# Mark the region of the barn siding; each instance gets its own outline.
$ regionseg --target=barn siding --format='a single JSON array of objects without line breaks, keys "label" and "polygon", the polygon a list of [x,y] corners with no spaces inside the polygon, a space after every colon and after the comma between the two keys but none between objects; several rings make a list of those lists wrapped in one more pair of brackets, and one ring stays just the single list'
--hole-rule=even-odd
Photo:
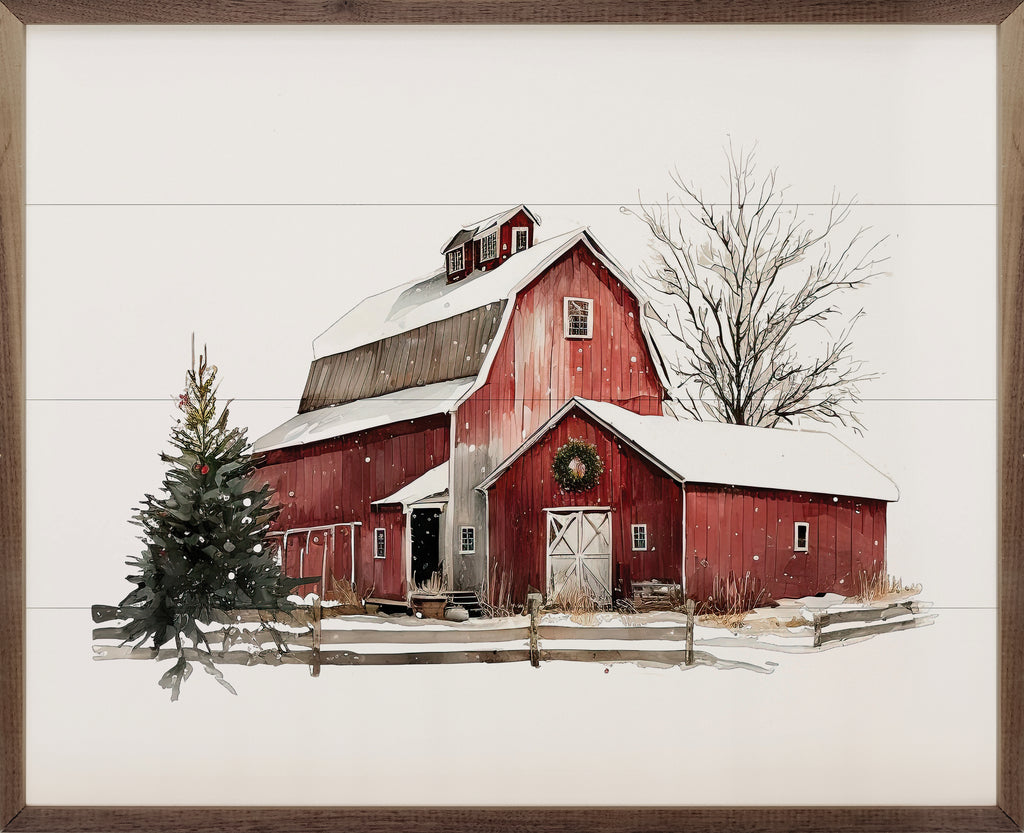
[{"label": "barn siding", "polygon": [[[377,509],[371,506],[372,501],[384,498],[448,459],[449,416],[445,414],[395,424],[304,446],[267,452],[254,478],[259,483],[268,483],[275,491],[282,510],[273,531],[359,521],[363,525],[354,529],[356,552],[356,583],[361,592],[372,588],[374,597],[405,599],[405,518],[400,508]],[[373,558],[373,529],[380,526],[388,530],[387,557],[382,560]],[[336,553],[336,566],[343,570],[349,559]]]},{"label": "barn siding", "polygon": [[[677,583],[681,582],[683,515],[683,492],[681,486],[606,430],[581,415],[570,413],[502,474],[489,492],[490,599],[492,603],[523,603],[528,587],[546,590],[546,508],[581,506],[611,506],[613,579],[618,574],[628,590],[628,582],[653,579]],[[555,453],[569,438],[581,438],[595,445],[606,469],[598,485],[585,493],[566,493],[557,485],[550,470]],[[648,551],[632,552],[631,524],[648,525]]]},{"label": "barn siding", "polygon": [[[640,309],[636,299],[605,268],[582,242],[566,253],[518,295],[504,338],[496,348],[486,382],[456,411],[452,474],[452,517],[447,521],[452,553],[458,553],[456,537],[460,525],[474,525],[479,540],[483,541],[489,514],[482,495],[474,488],[574,395],[607,401],[642,414],[661,414],[664,392],[639,323]],[[563,298],[568,296],[593,298],[595,314],[593,338],[584,340],[563,337]],[[483,583],[486,552],[480,546],[476,554],[468,557],[454,556],[451,573],[460,587],[478,587]]]},{"label": "barn siding", "polygon": [[[794,598],[824,592],[853,595],[860,591],[860,573],[874,575],[885,570],[885,501],[797,492],[785,492],[702,484],[686,484],[687,595],[702,601],[712,594],[714,576],[743,578],[748,572],[759,579],[774,598]],[[809,522],[809,548],[807,553],[794,552],[794,523]]]}]

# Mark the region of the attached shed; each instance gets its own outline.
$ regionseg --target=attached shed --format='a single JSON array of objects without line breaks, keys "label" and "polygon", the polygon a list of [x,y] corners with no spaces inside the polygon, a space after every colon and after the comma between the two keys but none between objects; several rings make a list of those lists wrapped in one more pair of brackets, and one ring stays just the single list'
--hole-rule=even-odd
[{"label": "attached shed", "polygon": [[[652,580],[683,584],[687,596],[701,601],[711,595],[715,578],[753,576],[777,599],[827,592],[854,595],[862,575],[873,576],[885,570],[885,505],[899,496],[891,480],[834,437],[823,432],[756,428],[638,414],[612,404],[574,398],[477,487],[487,493],[489,528],[489,593],[492,603],[521,600],[530,586],[551,594],[567,584],[584,586],[604,601],[629,595],[632,582]],[[553,456],[571,438],[593,444],[605,470],[595,487],[572,493],[560,488],[552,473]]]},{"label": "attached shed", "polygon": [[377,599],[404,601],[412,584],[407,554],[413,521],[426,523],[419,546],[429,545],[430,518],[413,513],[414,508],[430,510],[435,528],[431,551],[421,557],[438,564],[437,506],[442,502],[441,487],[432,485],[446,478],[450,446],[450,408],[468,390],[470,381],[465,379],[398,391],[384,396],[298,414],[256,442],[256,449],[263,457],[258,477],[274,489],[282,509],[273,533],[280,541],[286,575],[318,577],[320,582],[300,588],[301,593],[331,587],[331,579],[345,580]]}]

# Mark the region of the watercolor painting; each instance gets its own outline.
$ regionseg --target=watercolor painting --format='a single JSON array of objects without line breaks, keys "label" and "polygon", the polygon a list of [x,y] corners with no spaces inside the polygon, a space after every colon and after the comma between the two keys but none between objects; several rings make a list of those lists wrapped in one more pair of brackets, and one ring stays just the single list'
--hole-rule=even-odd
[{"label": "watercolor painting", "polygon": [[[780,653],[822,651],[933,621],[916,585],[899,578],[899,554],[886,551],[886,520],[901,496],[881,461],[866,460],[836,434],[867,432],[858,413],[861,391],[885,369],[866,367],[856,350],[857,290],[884,275],[884,237],[852,224],[856,204],[838,198],[812,216],[787,202],[775,169],[760,170],[754,153],[729,147],[724,154],[728,202],[706,200],[700,187],[675,172],[665,201],[621,208],[621,222],[645,225],[651,244],[646,262],[622,265],[588,227],[545,229],[540,214],[523,203],[439,234],[439,252],[423,252],[429,275],[367,296],[317,336],[297,414],[251,443],[217,401],[217,368],[194,347],[161,495],[147,495],[135,521],[144,531],[145,552],[131,561],[133,590],[117,605],[94,606],[96,657],[172,660],[160,681],[176,699],[195,662],[233,692],[219,665],[303,663],[317,676],[324,665],[582,661],[772,671]],[[729,656],[735,647],[765,651],[761,663]]]},{"label": "watercolor painting", "polygon": [[[276,28],[31,27],[26,308],[26,772],[29,805],[149,804],[209,805],[554,806],[990,804],[998,742],[997,425],[998,238],[995,34],[957,28],[613,27]],[[298,714],[316,720],[315,737],[283,745],[288,778],[267,763],[268,737]],[[876,767],[880,742],[919,751],[912,767]],[[113,780],[98,754],[132,748],[135,763]],[[163,743],[138,745],[138,727],[155,721]]]}]

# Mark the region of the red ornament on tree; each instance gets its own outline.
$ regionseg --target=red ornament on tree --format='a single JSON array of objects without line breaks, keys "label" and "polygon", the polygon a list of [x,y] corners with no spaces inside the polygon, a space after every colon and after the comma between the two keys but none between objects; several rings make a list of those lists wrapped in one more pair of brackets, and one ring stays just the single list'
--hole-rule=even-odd
[{"label": "red ornament on tree", "polygon": [[200,470],[201,474],[205,475],[209,473],[209,468],[207,465],[203,465]]}]

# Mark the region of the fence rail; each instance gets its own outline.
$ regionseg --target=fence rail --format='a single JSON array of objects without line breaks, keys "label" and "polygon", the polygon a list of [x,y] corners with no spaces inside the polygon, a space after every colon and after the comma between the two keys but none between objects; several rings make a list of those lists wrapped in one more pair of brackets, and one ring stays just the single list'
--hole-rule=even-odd
[{"label": "fence rail", "polygon": [[[921,612],[920,606],[916,603],[908,601],[889,605],[883,608],[867,608],[829,613],[815,613],[813,617],[814,638],[813,643],[814,647],[820,647],[832,642],[843,641],[912,628],[920,625],[921,621],[917,617]],[[854,627],[835,627],[838,625],[854,625]]]}]

